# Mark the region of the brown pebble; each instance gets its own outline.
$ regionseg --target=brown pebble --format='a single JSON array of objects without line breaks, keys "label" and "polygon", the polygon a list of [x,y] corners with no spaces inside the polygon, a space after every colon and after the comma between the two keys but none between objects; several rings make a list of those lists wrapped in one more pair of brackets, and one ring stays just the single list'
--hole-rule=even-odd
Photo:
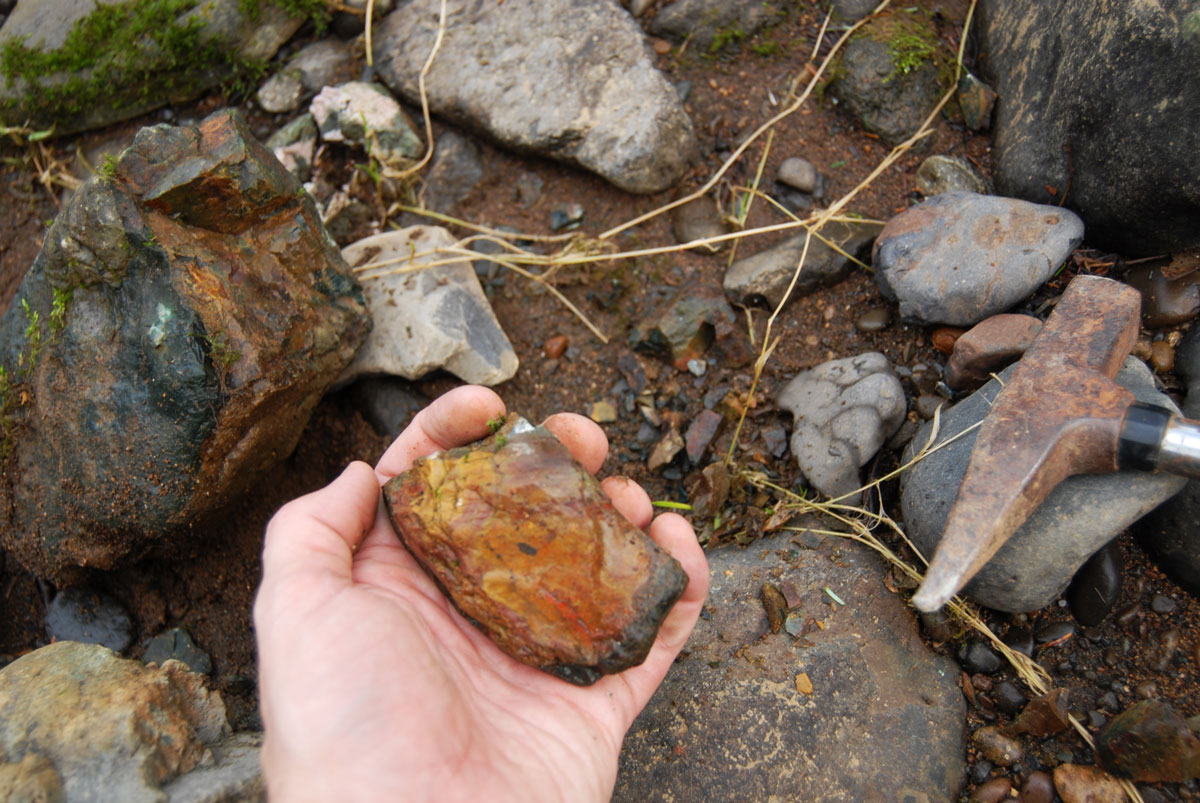
[{"label": "brown pebble", "polygon": [[1044,771],[1036,771],[1031,773],[1021,788],[1018,800],[1022,803],[1053,803],[1055,794],[1052,776]]},{"label": "brown pebble", "polygon": [[867,332],[876,332],[881,331],[887,327],[890,322],[890,312],[885,308],[875,308],[861,315],[856,321],[855,325],[860,331]]},{"label": "brown pebble", "polygon": [[973,738],[984,757],[993,763],[1000,766],[1009,766],[1021,760],[1023,752],[1019,742],[1014,738],[1004,733],[996,726],[985,726],[976,731]]},{"label": "brown pebble", "polygon": [[938,408],[948,404],[947,400],[935,395],[926,393],[922,393],[917,399],[915,403],[915,407],[916,411],[920,417],[927,420],[933,418]]},{"label": "brown pebble", "polygon": [[1144,699],[1155,699],[1158,695],[1158,687],[1156,682],[1152,680],[1148,680],[1138,683],[1134,688],[1135,695]]},{"label": "brown pebble", "polygon": [[826,322],[831,322],[836,317],[837,311],[836,307],[832,304],[827,304],[823,311],[823,317]]},{"label": "brown pebble", "polygon": [[956,327],[940,327],[932,333],[931,340],[933,347],[940,352],[944,354],[950,354],[953,350],[954,344],[958,339],[966,330]]},{"label": "brown pebble", "polygon": [[1156,373],[1165,373],[1173,370],[1175,361],[1175,350],[1165,340],[1152,342],[1150,349],[1150,356],[1149,363]]},{"label": "brown pebble", "polygon": [[668,41],[661,39],[654,39],[652,45],[653,48],[656,54],[661,55],[666,55],[670,53],[672,49],[672,45]]},{"label": "brown pebble", "polygon": [[1096,767],[1071,764],[1064,764],[1054,769],[1053,778],[1056,790],[1065,803],[1123,803],[1128,799],[1119,782],[1109,774]]},{"label": "brown pebble", "polygon": [[543,345],[543,352],[548,359],[559,359],[565,352],[569,343],[569,338],[565,335],[558,335],[547,339]]},{"label": "brown pebble", "polygon": [[979,786],[969,797],[970,803],[997,803],[1009,797],[1013,782],[1006,778],[994,778]]},{"label": "brown pebble", "polygon": [[977,691],[986,692],[990,691],[993,687],[993,682],[991,678],[983,674],[977,673],[971,676],[971,684]]}]

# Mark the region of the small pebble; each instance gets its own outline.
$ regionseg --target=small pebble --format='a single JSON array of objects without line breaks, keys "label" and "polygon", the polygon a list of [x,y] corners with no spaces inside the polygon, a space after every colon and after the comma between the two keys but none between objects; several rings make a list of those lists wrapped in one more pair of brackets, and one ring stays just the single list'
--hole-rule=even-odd
[{"label": "small pebble", "polygon": [[1027,656],[1032,656],[1034,645],[1034,641],[1032,631],[1026,627],[1013,627],[1007,632],[1003,639],[1004,644],[1014,651]]},{"label": "small pebble", "polygon": [[812,163],[805,159],[797,157],[792,157],[784,160],[780,165],[776,177],[777,181],[804,193],[813,194],[817,188],[818,178],[818,171]]},{"label": "small pebble", "polygon": [[990,780],[977,788],[969,797],[970,803],[997,803],[1009,797],[1012,786],[1010,779],[1001,777]]},{"label": "small pebble", "polygon": [[956,637],[960,633],[952,620],[940,611],[920,614],[920,622],[928,638],[935,643],[943,643]]},{"label": "small pebble", "polygon": [[653,442],[657,440],[660,434],[657,428],[648,423],[643,422],[640,427],[636,435],[637,442],[645,444]]},{"label": "small pebble", "polygon": [[589,417],[597,423],[610,423],[617,421],[617,412],[613,404],[608,401],[598,401],[593,404],[589,413]]},{"label": "small pebble", "polygon": [[1178,648],[1181,636],[1180,630],[1176,628],[1171,628],[1163,633],[1159,639],[1159,655],[1155,665],[1155,669],[1161,672],[1166,670],[1169,666],[1172,659]]},{"label": "small pebble", "polygon": [[1156,373],[1166,373],[1173,370],[1175,362],[1175,350],[1165,341],[1154,341],[1150,347],[1150,357],[1149,361],[1150,365]]},{"label": "small pebble", "polygon": [[827,304],[823,311],[823,317],[826,322],[832,322],[837,314],[837,308],[832,304]]},{"label": "small pebble", "polygon": [[999,656],[987,645],[981,641],[972,641],[963,645],[958,654],[958,660],[961,666],[970,674],[992,674],[999,670],[1003,664]]},{"label": "small pebble", "polygon": [[986,675],[980,674],[971,675],[971,681],[972,685],[977,691],[984,692],[992,691],[993,685],[991,678]]},{"label": "small pebble", "polygon": [[1028,702],[1028,698],[1011,681],[1003,680],[995,685],[993,696],[999,709],[1006,714],[1014,715],[1021,711]]},{"label": "small pebble", "polygon": [[45,623],[48,635],[52,641],[73,641],[90,644],[98,644],[117,652],[123,651],[133,641],[133,625],[129,614],[121,604],[108,595],[82,587],[71,587],[62,590],[52,599],[46,610]]},{"label": "small pebble", "polygon": [[1110,712],[1115,712],[1119,709],[1120,705],[1119,701],[1116,695],[1112,690],[1103,692],[1098,699],[1098,703],[1106,710]]},{"label": "small pebble", "polygon": [[1119,548],[1115,542],[1095,553],[1076,573],[1066,594],[1074,618],[1085,627],[1098,625],[1107,617],[1119,598],[1123,580],[1123,560]]},{"label": "small pebble", "polygon": [[1021,760],[1023,752],[1017,739],[1004,733],[996,726],[985,726],[976,731],[973,737],[981,752],[987,759],[997,765],[1007,767]]},{"label": "small pebble", "polygon": [[1109,719],[1099,710],[1092,709],[1087,712],[1090,726],[1093,730],[1098,730],[1104,726]]},{"label": "small pebble", "polygon": [[155,662],[160,665],[170,659],[182,661],[191,671],[201,674],[210,674],[213,668],[210,657],[196,646],[188,633],[181,628],[170,628],[149,641],[142,658],[143,663]]},{"label": "small pebble", "polygon": [[1143,699],[1155,699],[1158,695],[1158,687],[1156,682],[1152,680],[1147,680],[1139,683],[1134,687],[1134,694]]},{"label": "small pebble", "polygon": [[940,327],[931,334],[931,341],[934,348],[940,352],[948,355],[952,353],[955,343],[958,339],[967,330],[957,327]]},{"label": "small pebble", "polygon": [[652,43],[652,47],[655,53],[659,55],[667,55],[671,53],[672,49],[672,45],[666,40],[655,38]]},{"label": "small pebble", "polygon": [[707,364],[704,360],[694,358],[688,360],[686,364],[689,372],[698,377],[703,376],[706,372],[707,368]]},{"label": "small pebble", "polygon": [[947,401],[939,396],[930,394],[923,393],[918,396],[915,402],[915,407],[916,411],[921,418],[928,420],[933,418],[939,408],[947,404]]},{"label": "small pebble", "polygon": [[1058,641],[1075,633],[1075,627],[1072,623],[1063,621],[1064,622],[1053,622],[1044,626],[1037,631],[1035,638],[1036,643],[1040,645]]},{"label": "small pebble", "polygon": [[1159,614],[1168,614],[1173,612],[1176,607],[1175,601],[1169,597],[1157,593],[1153,598],[1150,606],[1152,611]]},{"label": "small pebble", "polygon": [[971,782],[977,785],[981,785],[987,781],[995,765],[984,759],[977,762],[971,766],[969,771]]},{"label": "small pebble", "polygon": [[1123,626],[1127,625],[1143,613],[1140,604],[1134,603],[1121,611],[1117,616],[1117,623]]},{"label": "small pebble", "polygon": [[1033,771],[1021,787],[1018,800],[1022,803],[1053,803],[1055,793],[1052,776],[1044,771]]},{"label": "small pebble", "polygon": [[567,230],[571,230],[579,227],[584,215],[584,208],[579,204],[575,203],[570,205],[564,209],[556,209],[551,212],[551,227],[554,231]]},{"label": "small pebble", "polygon": [[543,345],[543,352],[548,359],[559,359],[565,352],[569,342],[568,337],[564,335],[557,335],[546,340]]},{"label": "small pebble", "polygon": [[866,332],[877,332],[886,328],[890,322],[890,313],[888,309],[884,308],[875,308],[865,313],[858,318],[855,323],[856,327],[861,331]]}]

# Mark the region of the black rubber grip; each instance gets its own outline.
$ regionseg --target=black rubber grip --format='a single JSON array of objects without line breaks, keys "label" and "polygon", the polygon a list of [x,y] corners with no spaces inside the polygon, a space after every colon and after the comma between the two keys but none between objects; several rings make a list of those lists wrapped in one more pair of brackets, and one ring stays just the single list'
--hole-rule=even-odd
[{"label": "black rubber grip", "polygon": [[1157,468],[1158,457],[1167,426],[1173,414],[1165,408],[1138,402],[1129,407],[1123,422],[1119,438],[1117,462],[1119,468],[1152,471]]}]

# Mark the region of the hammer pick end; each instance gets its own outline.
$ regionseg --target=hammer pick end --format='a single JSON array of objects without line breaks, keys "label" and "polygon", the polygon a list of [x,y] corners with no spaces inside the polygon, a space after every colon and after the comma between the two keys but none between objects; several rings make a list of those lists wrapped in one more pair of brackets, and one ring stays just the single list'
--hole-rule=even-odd
[{"label": "hammer pick end", "polygon": [[960,584],[956,578],[939,571],[931,570],[912,599],[913,603],[920,612],[931,613],[939,610],[946,605],[958,590]]}]

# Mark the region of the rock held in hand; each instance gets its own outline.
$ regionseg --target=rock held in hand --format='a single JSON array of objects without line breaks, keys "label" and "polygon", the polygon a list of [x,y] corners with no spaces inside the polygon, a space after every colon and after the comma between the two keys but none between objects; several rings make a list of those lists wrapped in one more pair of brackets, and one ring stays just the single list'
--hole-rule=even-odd
[{"label": "rock held in hand", "polygon": [[477,443],[418,459],[410,470],[392,479],[384,488],[385,503],[405,545],[454,602],[499,648],[517,660],[583,686],[643,662],[666,615],[687,586],[687,576],[680,565],[615,509],[598,483],[549,432],[512,415],[496,434]]}]

